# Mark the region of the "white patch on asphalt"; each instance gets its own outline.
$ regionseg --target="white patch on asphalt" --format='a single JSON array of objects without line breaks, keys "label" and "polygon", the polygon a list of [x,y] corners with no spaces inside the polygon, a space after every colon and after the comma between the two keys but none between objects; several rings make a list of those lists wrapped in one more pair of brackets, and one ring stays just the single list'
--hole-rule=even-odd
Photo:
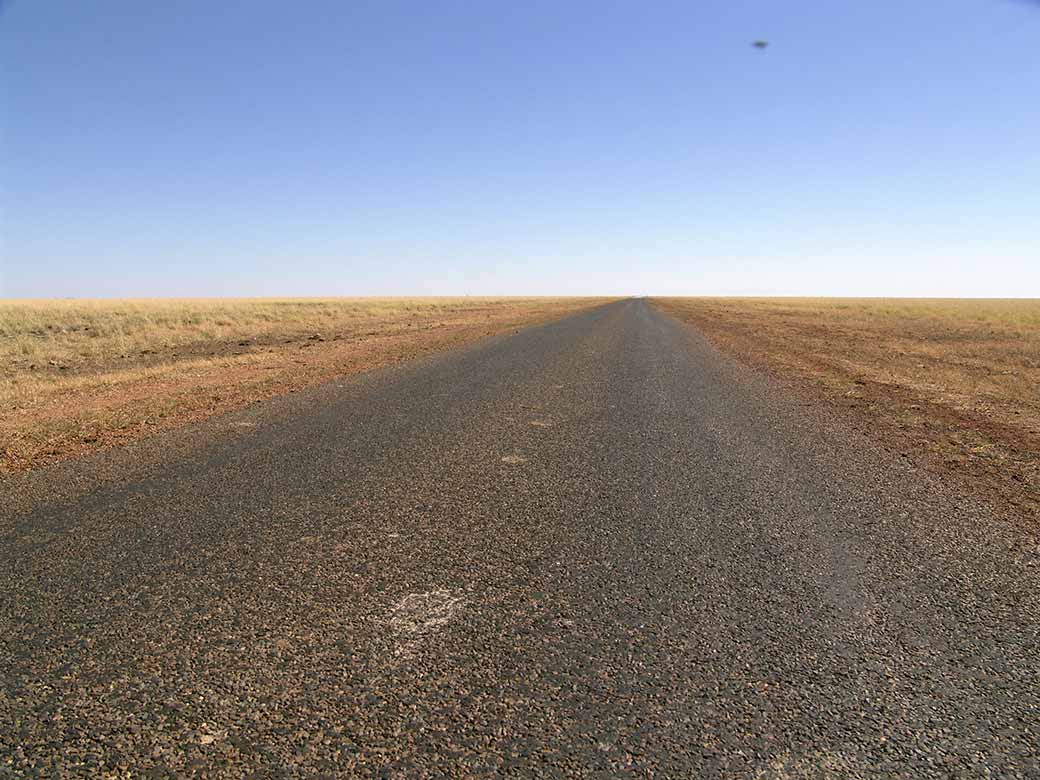
[{"label": "white patch on asphalt", "polygon": [[855,780],[873,775],[867,766],[855,755],[828,749],[822,749],[808,754],[797,755],[786,750],[773,757],[766,768],[758,769],[754,776],[758,780]]},{"label": "white patch on asphalt", "polygon": [[423,640],[440,629],[456,617],[463,604],[463,598],[444,588],[425,592],[408,594],[392,607],[387,622],[394,637],[394,656],[413,656]]},{"label": "white patch on asphalt", "polygon": [[530,423],[532,426],[541,427],[552,427],[553,425],[552,421],[540,420],[531,420]]},{"label": "white patch on asphalt", "polygon": [[525,463],[527,459],[521,456],[513,454],[515,455],[508,455],[501,458],[502,462],[509,464],[518,464]]},{"label": "white patch on asphalt", "polygon": [[223,740],[227,738],[228,731],[225,729],[217,730],[207,724],[203,724],[203,731],[200,732],[197,738],[197,742],[202,745],[210,745],[217,741]]}]

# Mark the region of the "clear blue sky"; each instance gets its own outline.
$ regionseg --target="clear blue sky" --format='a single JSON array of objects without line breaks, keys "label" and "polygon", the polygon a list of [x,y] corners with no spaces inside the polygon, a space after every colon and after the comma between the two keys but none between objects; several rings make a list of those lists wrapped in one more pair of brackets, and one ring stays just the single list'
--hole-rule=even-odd
[{"label": "clear blue sky", "polygon": [[[656,294],[1040,295],[1040,3],[1026,0],[794,0],[431,2],[312,0],[308,2],[11,0],[0,11],[2,259],[0,296],[295,295],[577,293]],[[749,46],[758,37],[771,41],[763,52]]]}]

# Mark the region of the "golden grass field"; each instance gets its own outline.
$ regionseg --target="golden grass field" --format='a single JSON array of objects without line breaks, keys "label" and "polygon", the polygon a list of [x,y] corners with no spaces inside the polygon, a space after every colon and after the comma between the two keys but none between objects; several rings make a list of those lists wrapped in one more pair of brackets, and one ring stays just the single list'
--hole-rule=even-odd
[{"label": "golden grass field", "polygon": [[1040,300],[735,298],[667,298],[654,301],[664,310],[692,324],[722,350],[846,408],[861,427],[907,457],[945,475],[955,475],[971,488],[1021,513],[1040,517]]},{"label": "golden grass field", "polygon": [[519,326],[550,320],[606,301],[589,298],[468,298],[43,300],[0,301],[0,473],[21,470],[120,443],[145,434],[243,406],[263,398],[434,351],[468,343]]}]

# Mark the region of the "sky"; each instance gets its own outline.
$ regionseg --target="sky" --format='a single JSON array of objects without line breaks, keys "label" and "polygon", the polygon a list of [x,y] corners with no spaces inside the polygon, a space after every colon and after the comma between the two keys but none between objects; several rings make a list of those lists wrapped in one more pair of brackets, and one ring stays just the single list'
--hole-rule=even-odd
[{"label": "sky", "polygon": [[482,294],[1040,296],[1040,3],[1029,0],[661,0],[524,0],[371,0],[246,1],[9,0],[0,7],[0,297],[75,297]]}]

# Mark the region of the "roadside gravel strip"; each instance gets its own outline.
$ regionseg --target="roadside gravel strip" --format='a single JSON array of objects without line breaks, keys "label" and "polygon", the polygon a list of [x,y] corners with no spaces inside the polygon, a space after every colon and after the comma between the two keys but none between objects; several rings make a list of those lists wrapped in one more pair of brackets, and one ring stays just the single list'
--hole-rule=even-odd
[{"label": "roadside gravel strip", "polygon": [[496,777],[855,778],[1040,777],[1040,554],[1036,529],[990,511],[872,444],[820,409],[788,399],[775,385],[714,352],[698,335],[639,300],[629,300],[401,367],[315,388],[97,457],[7,479],[0,486],[0,777]]}]

